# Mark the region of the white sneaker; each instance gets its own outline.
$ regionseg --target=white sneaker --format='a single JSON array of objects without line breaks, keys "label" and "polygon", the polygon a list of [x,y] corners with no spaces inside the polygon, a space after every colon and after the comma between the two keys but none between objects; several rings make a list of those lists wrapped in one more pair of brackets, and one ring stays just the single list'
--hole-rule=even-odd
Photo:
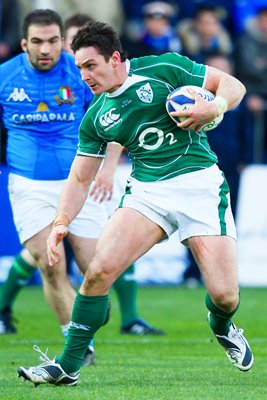
[{"label": "white sneaker", "polygon": [[42,353],[38,346],[34,345],[33,347],[36,351],[40,352],[42,356],[40,358],[43,362],[40,366],[25,368],[27,367],[19,367],[18,372],[18,376],[33,383],[36,387],[41,384],[51,384],[61,386],[73,386],[77,385],[80,373],[79,371],[74,373],[68,374],[64,371],[60,364],[56,363],[54,358],[52,361],[47,355],[47,349],[45,353]]},{"label": "white sneaker", "polygon": [[[230,328],[228,335],[221,335],[215,334],[218,341],[224,348],[228,358],[233,365],[242,371],[248,371],[252,367],[254,360],[252,352],[247,341],[243,335],[243,329],[238,329],[233,322],[231,323]],[[210,313],[208,315],[208,320],[209,322]]]}]

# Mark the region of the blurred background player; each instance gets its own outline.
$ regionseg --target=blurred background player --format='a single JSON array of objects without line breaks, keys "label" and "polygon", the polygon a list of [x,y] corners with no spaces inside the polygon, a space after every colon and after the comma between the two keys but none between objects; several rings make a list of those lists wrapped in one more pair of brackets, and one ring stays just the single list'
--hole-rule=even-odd
[{"label": "blurred background player", "polygon": [[[26,286],[36,269],[36,260],[27,249],[23,249],[16,258],[9,272],[8,277],[1,290],[0,295],[0,334],[16,333],[16,329],[13,323],[12,310],[14,302],[18,294],[22,287]],[[137,283],[134,277],[134,267],[132,264],[128,269],[114,284],[114,288],[118,297],[121,313],[121,333],[142,335],[146,334],[159,335],[165,332],[154,328],[149,324],[138,316],[137,305]],[[72,54],[69,44],[77,30],[88,22],[92,20],[91,17],[85,14],[76,14],[65,21],[65,34],[64,49]],[[101,178],[97,176],[96,180],[98,188],[102,185],[100,193],[106,188],[108,176],[109,181],[109,185],[113,186],[113,173],[118,160],[115,155],[115,162],[110,164],[108,157],[99,175]],[[68,323],[63,315],[58,316],[59,311],[56,311],[64,335],[67,334]],[[69,263],[72,256],[70,246],[65,242],[67,250],[67,259]],[[73,135],[77,136],[77,124],[73,125]],[[60,130],[62,126],[62,122],[56,122]],[[49,304],[54,301],[50,299]],[[73,146],[73,151],[77,149]],[[98,205],[95,210],[98,211]],[[80,99],[81,103],[84,101]],[[44,274],[42,274],[44,280]]]},{"label": "blurred background player", "polygon": [[[55,207],[62,186],[67,176],[76,151],[78,127],[93,97],[91,91],[81,82],[79,72],[73,61],[73,57],[62,51],[63,45],[63,24],[59,14],[50,10],[34,10],[25,17],[21,45],[24,52],[0,66],[1,88],[0,102],[2,119],[7,132],[7,160],[10,172],[8,186],[15,224],[21,242],[28,250],[17,257],[2,292],[1,309],[2,313],[1,328],[5,332],[5,327],[10,313],[10,297],[20,289],[18,283],[22,278],[22,284],[31,275],[33,270],[29,253],[32,255],[41,272],[45,297],[60,323],[62,332],[66,337],[72,307],[75,296],[75,292],[67,276],[66,259],[64,247],[61,248],[62,260],[54,270],[49,267],[46,251],[46,242],[55,213]],[[87,261],[93,253],[97,238],[107,217],[103,206],[88,199],[82,212],[78,215],[68,238],[81,271],[85,271]],[[86,364],[93,354],[91,346],[88,350]],[[119,150],[113,145],[115,153]]]}]

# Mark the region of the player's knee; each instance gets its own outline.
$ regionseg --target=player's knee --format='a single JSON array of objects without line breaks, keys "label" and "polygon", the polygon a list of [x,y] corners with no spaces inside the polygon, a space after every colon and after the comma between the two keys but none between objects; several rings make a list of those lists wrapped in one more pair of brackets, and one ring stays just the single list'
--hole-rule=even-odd
[{"label": "player's knee", "polygon": [[40,270],[42,277],[42,278],[45,282],[51,286],[55,287],[61,279],[61,277],[59,273],[56,269],[57,268],[41,267]]},{"label": "player's knee", "polygon": [[239,303],[239,297],[238,290],[234,289],[229,289],[225,290],[218,290],[213,293],[212,296],[213,301],[217,307],[223,310],[224,312],[229,313],[236,309]]},{"label": "player's knee", "polygon": [[94,257],[91,263],[90,264],[89,269],[86,273],[84,279],[85,280],[84,284],[85,284],[89,287],[100,287],[104,290],[108,290],[109,288],[112,284],[114,279],[113,278],[113,269],[111,264],[106,260],[102,258]]},{"label": "player's knee", "polygon": [[54,286],[56,286],[59,280],[63,280],[67,274],[66,270],[66,266],[62,264],[58,265],[55,267],[51,268],[51,267],[48,262],[48,259],[46,255],[42,255],[35,259],[37,259],[38,267],[41,273],[42,277],[43,280],[48,284]]}]

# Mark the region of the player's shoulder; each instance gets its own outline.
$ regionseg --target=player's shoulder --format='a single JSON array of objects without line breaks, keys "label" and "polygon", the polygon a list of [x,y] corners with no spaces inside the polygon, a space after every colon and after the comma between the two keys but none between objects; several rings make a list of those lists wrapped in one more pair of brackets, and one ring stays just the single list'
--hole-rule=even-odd
[{"label": "player's shoulder", "polygon": [[177,63],[180,63],[185,62],[186,58],[182,55],[178,53],[172,52],[167,52],[169,53],[164,53],[160,55],[150,55],[131,59],[130,62],[131,68],[134,72],[135,71],[142,68],[147,68],[156,66],[157,67],[161,65],[163,66],[170,65],[177,65]]},{"label": "player's shoulder", "polygon": [[93,96],[92,100],[88,108],[86,114],[87,119],[89,114],[89,118],[91,118],[91,113],[95,114],[102,109],[104,104],[105,104],[107,98],[106,93],[102,93],[101,95],[97,95]]},{"label": "player's shoulder", "polygon": [[13,75],[14,71],[15,70],[20,70],[24,62],[25,61],[23,61],[26,56],[25,53],[21,53],[13,57],[0,65],[0,73],[4,76],[8,75],[12,73]]},{"label": "player's shoulder", "polygon": [[0,97],[4,96],[4,90],[14,82],[14,80],[19,81],[24,78],[22,72],[25,66],[26,53],[20,53],[20,54],[14,57],[0,65]]}]

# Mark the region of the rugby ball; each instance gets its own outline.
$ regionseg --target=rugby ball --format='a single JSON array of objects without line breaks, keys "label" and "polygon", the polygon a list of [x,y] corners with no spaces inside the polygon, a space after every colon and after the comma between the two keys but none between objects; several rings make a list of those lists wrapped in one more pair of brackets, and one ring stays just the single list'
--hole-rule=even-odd
[{"label": "rugby ball", "polygon": [[[207,90],[200,87],[195,86],[191,85],[182,86],[173,90],[168,96],[166,100],[166,108],[169,115],[175,123],[181,122],[188,117],[173,117],[169,112],[178,111],[182,111],[191,109],[194,105],[195,101],[193,96],[188,91],[188,89],[192,89],[198,93],[202,98],[208,101],[212,101],[214,98],[213,94]],[[209,131],[215,128],[220,124],[223,119],[224,115],[222,114],[203,126],[201,130]]]}]

